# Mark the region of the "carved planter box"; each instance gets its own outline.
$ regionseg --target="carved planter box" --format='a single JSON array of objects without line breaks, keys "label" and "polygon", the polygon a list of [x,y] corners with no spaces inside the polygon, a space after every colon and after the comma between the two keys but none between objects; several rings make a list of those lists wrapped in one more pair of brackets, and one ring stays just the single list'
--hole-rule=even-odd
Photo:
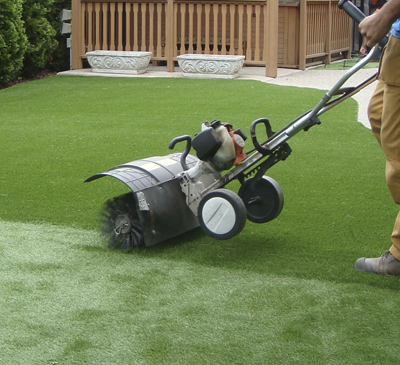
[{"label": "carved planter box", "polygon": [[119,51],[97,50],[97,51],[86,52],[87,59],[94,72],[129,74],[140,74],[145,72],[149,64],[151,56],[151,52],[127,51]]},{"label": "carved planter box", "polygon": [[208,77],[219,78],[233,78],[237,77],[240,70],[243,66],[245,57],[244,55],[222,55],[200,54],[186,54],[177,56],[179,66],[187,77],[210,78]]}]

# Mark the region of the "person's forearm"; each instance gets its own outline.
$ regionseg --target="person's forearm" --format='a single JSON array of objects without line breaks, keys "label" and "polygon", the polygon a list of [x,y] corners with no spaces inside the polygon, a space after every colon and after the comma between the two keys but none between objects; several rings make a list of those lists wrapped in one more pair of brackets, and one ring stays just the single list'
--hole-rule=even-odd
[{"label": "person's forearm", "polygon": [[390,31],[391,26],[396,19],[400,17],[400,0],[389,0],[381,9],[370,16],[366,17],[360,24],[359,27],[360,31],[367,41],[367,45],[371,47],[373,46],[386,36],[385,35]]},{"label": "person's forearm", "polygon": [[382,21],[386,22],[389,26],[398,18],[400,17],[400,0],[389,0],[376,14],[382,17]]}]

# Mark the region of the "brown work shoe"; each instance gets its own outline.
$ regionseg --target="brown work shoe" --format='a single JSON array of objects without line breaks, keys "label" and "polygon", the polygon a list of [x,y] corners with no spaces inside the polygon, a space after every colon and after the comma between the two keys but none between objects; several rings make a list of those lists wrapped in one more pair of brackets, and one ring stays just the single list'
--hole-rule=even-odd
[{"label": "brown work shoe", "polygon": [[356,261],[355,268],[357,270],[376,274],[395,275],[400,275],[400,261],[395,258],[388,250],[381,257],[377,258],[361,258]]}]

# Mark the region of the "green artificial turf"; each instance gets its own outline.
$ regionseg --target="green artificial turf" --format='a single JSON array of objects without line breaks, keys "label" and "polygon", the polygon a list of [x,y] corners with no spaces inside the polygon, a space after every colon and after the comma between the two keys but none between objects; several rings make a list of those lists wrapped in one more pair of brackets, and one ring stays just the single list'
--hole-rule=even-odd
[{"label": "green artificial turf", "polygon": [[[400,356],[396,351],[399,331],[393,310],[399,303],[399,279],[358,273],[352,267],[360,255],[378,255],[389,247],[392,225],[398,210],[391,200],[384,181],[384,158],[370,131],[357,122],[357,103],[350,99],[321,116],[322,124],[295,136],[289,143],[293,150],[292,156],[272,168],[268,174],[280,183],[285,195],[285,206],[280,216],[270,223],[259,225],[248,222],[241,234],[227,241],[216,241],[204,235],[199,229],[153,247],[136,250],[129,254],[107,249],[97,234],[97,215],[103,201],[128,190],[122,184],[108,177],[85,185],[83,179],[119,164],[141,158],[169,153],[168,144],[173,137],[184,134],[195,135],[204,120],[220,119],[248,132],[250,122],[261,117],[269,118],[274,130],[279,129],[317,103],[324,93],[314,90],[275,86],[253,81],[224,80],[88,78],[57,76],[16,86],[0,91],[0,163],[0,288],[0,362],[6,364],[383,364],[398,363]],[[237,192],[238,182],[227,186]]]},{"label": "green artificial turf", "polygon": [[[360,57],[353,57],[350,59],[346,59],[338,61],[332,62],[332,63],[318,66],[311,68],[314,70],[344,70],[349,68],[353,66],[362,59],[358,58]],[[379,65],[379,60],[373,60],[363,67],[365,68],[377,68]]]}]

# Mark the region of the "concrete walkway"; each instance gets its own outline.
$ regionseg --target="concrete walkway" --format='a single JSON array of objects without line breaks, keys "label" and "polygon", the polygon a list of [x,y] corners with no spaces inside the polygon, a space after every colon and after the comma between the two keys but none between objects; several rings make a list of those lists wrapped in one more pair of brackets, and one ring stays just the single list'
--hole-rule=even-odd
[{"label": "concrete walkway", "polygon": [[[278,74],[277,78],[270,78],[265,76],[265,67],[243,67],[240,72],[237,80],[256,80],[262,82],[279,85],[303,88],[310,88],[324,90],[328,90],[334,86],[347,71],[349,69],[339,70],[320,70],[308,69],[304,71],[289,69],[278,69]],[[61,72],[57,75],[97,76],[110,77],[138,77],[142,78],[167,77],[184,77],[182,71],[177,67],[173,73],[167,72],[166,67],[160,66],[149,66],[146,73],[138,75],[117,74],[105,73],[93,73],[91,69],[75,70]],[[362,90],[353,97],[359,103],[358,117],[358,121],[368,128],[370,128],[367,116],[367,108],[369,100],[377,83],[373,83]],[[349,87],[358,85],[378,71],[374,68],[366,68],[360,70],[349,79],[344,85]]]}]

